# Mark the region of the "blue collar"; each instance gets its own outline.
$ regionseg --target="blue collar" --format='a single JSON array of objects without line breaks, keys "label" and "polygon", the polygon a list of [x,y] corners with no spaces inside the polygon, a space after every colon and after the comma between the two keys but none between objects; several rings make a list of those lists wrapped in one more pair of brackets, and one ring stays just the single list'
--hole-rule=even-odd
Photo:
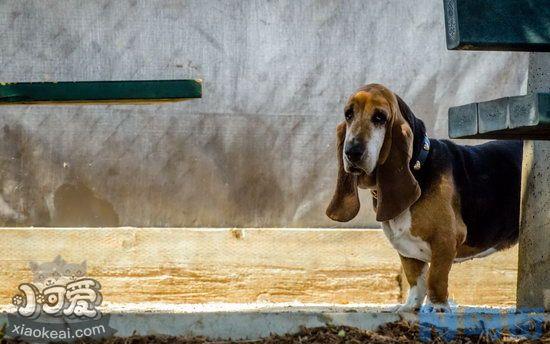
[{"label": "blue collar", "polygon": [[430,141],[427,135],[424,136],[424,141],[421,149],[415,162],[413,166],[413,170],[417,171],[420,170],[425,163],[429,153],[430,147]]}]

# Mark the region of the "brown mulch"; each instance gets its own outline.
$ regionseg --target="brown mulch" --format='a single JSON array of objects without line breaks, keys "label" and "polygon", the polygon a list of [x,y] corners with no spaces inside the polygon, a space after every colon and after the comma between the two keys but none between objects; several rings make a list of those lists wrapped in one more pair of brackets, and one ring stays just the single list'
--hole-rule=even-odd
[{"label": "brown mulch", "polygon": [[[348,344],[363,343],[380,343],[384,344],[395,343],[420,343],[419,324],[401,321],[384,325],[376,331],[368,331],[346,326],[334,326],[311,328],[302,328],[298,333],[282,335],[273,335],[261,340],[222,341],[209,339],[204,337],[183,337],[161,336],[156,335],[106,338],[99,341],[83,340],[76,341],[79,344],[97,343],[108,344],[144,344],[148,343],[171,344],[194,344],[211,343],[226,344],[230,343],[273,344],[344,343]],[[497,338],[495,333],[486,333],[482,335],[472,335],[456,334],[451,341],[447,342],[433,330],[431,334],[432,343],[482,344],[489,343],[539,343],[550,344],[550,323],[544,323],[543,328],[543,335],[537,339],[524,339],[501,332]],[[24,343],[17,340],[1,339],[0,344]]]}]

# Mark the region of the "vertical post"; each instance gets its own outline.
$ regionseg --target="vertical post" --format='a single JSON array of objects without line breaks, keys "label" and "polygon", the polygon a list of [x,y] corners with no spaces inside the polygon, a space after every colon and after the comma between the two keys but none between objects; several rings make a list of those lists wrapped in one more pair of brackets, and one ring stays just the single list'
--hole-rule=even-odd
[{"label": "vertical post", "polygon": [[[517,292],[517,308],[544,308],[550,311],[550,141],[524,141],[522,176],[521,218],[519,242],[519,262]],[[541,92],[550,92],[550,53],[531,53],[529,58],[528,93]]]}]

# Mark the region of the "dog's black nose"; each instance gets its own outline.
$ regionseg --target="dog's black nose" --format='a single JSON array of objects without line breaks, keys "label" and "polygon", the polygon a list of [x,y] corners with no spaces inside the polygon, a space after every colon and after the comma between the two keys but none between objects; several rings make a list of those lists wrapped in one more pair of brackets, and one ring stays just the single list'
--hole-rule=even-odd
[{"label": "dog's black nose", "polygon": [[365,148],[363,144],[359,142],[355,139],[352,139],[352,141],[346,144],[345,148],[345,152],[346,156],[350,162],[356,162],[360,161],[364,153]]}]

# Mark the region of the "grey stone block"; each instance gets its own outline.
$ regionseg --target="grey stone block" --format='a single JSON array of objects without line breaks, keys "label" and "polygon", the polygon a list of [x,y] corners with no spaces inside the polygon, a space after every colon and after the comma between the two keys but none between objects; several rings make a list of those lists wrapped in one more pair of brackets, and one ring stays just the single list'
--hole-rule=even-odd
[{"label": "grey stone block", "polygon": [[501,98],[495,100],[484,102],[478,103],[478,117],[479,133],[485,133],[498,130],[502,130],[508,128],[508,98]]},{"label": "grey stone block", "polygon": [[510,128],[515,128],[525,126],[532,126],[538,124],[537,101],[537,94],[533,94],[529,95],[509,97],[509,116]]}]

